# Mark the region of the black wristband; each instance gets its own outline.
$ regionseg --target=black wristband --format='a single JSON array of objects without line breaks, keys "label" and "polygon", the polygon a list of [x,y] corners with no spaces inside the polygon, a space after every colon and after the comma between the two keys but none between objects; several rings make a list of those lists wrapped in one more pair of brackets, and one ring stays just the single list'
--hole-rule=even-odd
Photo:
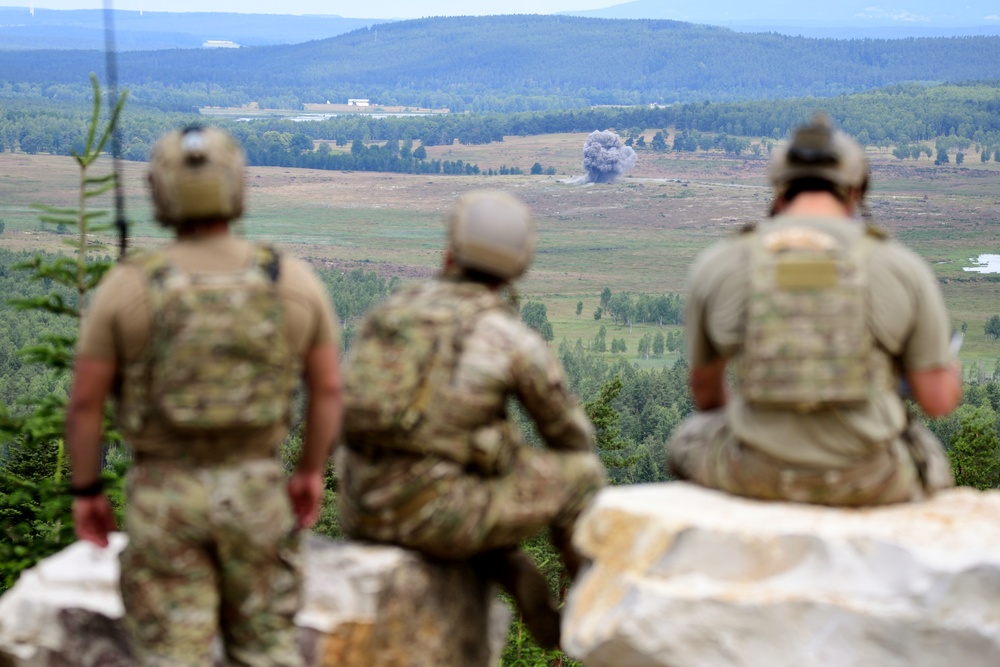
[{"label": "black wristband", "polygon": [[69,487],[69,494],[74,497],[93,497],[103,493],[104,484],[103,480],[100,479],[90,484],[82,487],[79,487],[71,484]]}]

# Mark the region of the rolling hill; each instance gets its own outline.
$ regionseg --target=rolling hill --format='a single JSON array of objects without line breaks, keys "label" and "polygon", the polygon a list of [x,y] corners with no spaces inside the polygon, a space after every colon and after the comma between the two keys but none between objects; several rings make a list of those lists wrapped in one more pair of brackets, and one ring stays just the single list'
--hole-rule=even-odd
[{"label": "rolling hill", "polygon": [[827,26],[834,25],[864,27],[906,26],[943,27],[1000,26],[1000,12],[992,0],[966,0],[960,3],[943,3],[938,0],[898,0],[892,4],[874,3],[870,0],[849,0],[837,3],[803,3],[798,0],[714,0],[710,3],[668,2],[661,0],[634,0],[600,9],[562,12],[563,14],[598,18],[629,19],[665,19],[714,24],[724,24],[731,22],[781,23],[814,26]]},{"label": "rolling hill", "polygon": [[[228,13],[189,13],[117,10],[113,12],[117,47],[121,50],[152,50],[176,48],[199,48],[205,40],[225,40],[248,46],[291,44],[331,37],[382,22],[374,19],[356,19],[337,16],[307,16]],[[61,10],[35,9],[33,15],[24,7],[0,7],[0,50],[21,49],[104,49],[104,10]]]},{"label": "rolling hill", "polygon": [[[378,103],[471,110],[510,111],[612,104],[641,104],[837,95],[905,82],[942,82],[1000,78],[1000,37],[838,40],[741,33],[722,28],[671,21],[590,19],[575,16],[517,16],[432,18],[383,24],[322,40],[293,45],[223,50],[195,49],[122,53],[119,75],[136,102],[168,108],[274,99],[284,105],[362,97]],[[85,86],[87,73],[104,68],[101,52],[61,51],[0,51],[0,81],[47,97],[67,86]]]}]

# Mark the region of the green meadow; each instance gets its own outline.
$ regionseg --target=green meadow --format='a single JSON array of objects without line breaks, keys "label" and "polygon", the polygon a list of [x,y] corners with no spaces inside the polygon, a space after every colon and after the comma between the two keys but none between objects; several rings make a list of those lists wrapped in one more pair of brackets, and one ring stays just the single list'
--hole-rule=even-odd
[{"label": "green meadow", "polygon": [[[639,360],[638,343],[646,333],[677,331],[681,328],[641,323],[630,328],[594,318],[602,290],[640,294],[685,293],[687,268],[701,249],[763,216],[771,202],[766,175],[766,156],[737,158],[719,152],[661,153],[640,150],[638,165],[615,184],[579,185],[570,181],[581,173],[580,153],[586,134],[559,134],[507,138],[502,143],[427,147],[430,158],[475,162],[481,169],[519,166],[526,174],[507,176],[459,176],[317,171],[272,167],[249,168],[246,216],[239,228],[246,236],[275,242],[322,268],[344,271],[360,268],[409,281],[432,275],[441,263],[447,209],[461,194],[477,188],[500,188],[521,197],[534,209],[538,223],[538,251],[533,267],[518,287],[522,299],[544,302],[558,342],[589,344],[603,324],[609,348],[613,338],[626,341],[625,356],[645,367],[671,364],[675,355]],[[983,330],[986,319],[1000,312],[1000,276],[963,271],[978,254],[1000,254],[1000,164],[970,160],[964,165],[934,166],[928,159],[899,161],[886,150],[872,150],[873,184],[869,199],[872,218],[930,262],[941,281],[955,329],[968,329],[961,358],[967,367],[991,370],[1000,357],[1000,344],[988,340]],[[0,247],[57,250],[61,236],[38,224],[32,202],[73,206],[76,186],[73,160],[65,157],[0,153],[0,218],[6,223]],[[123,171],[134,246],[159,244],[167,237],[152,220],[144,183],[145,163],[127,162]],[[534,162],[557,169],[554,176],[526,175]]]}]

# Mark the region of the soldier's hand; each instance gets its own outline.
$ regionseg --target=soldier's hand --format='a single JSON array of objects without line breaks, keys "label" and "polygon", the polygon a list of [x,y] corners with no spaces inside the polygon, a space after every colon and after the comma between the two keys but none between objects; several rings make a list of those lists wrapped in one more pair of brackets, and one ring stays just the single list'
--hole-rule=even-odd
[{"label": "soldier's hand", "polygon": [[296,471],[289,480],[287,489],[297,521],[297,526],[299,530],[307,529],[314,525],[318,519],[323,493],[323,473]]},{"label": "soldier's hand", "polygon": [[108,537],[110,533],[116,530],[114,512],[107,497],[103,493],[90,497],[78,497],[74,499],[73,506],[74,528],[78,539],[88,541],[102,548],[108,546]]}]

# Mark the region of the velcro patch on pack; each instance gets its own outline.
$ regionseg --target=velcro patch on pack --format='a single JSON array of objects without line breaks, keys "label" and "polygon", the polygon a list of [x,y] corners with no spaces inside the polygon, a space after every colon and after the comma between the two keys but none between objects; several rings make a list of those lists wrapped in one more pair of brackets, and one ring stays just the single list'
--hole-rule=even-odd
[{"label": "velcro patch on pack", "polygon": [[787,290],[805,290],[830,288],[836,286],[839,280],[837,263],[829,259],[819,258],[807,260],[783,260],[778,262],[776,268],[775,282],[778,289]]}]

